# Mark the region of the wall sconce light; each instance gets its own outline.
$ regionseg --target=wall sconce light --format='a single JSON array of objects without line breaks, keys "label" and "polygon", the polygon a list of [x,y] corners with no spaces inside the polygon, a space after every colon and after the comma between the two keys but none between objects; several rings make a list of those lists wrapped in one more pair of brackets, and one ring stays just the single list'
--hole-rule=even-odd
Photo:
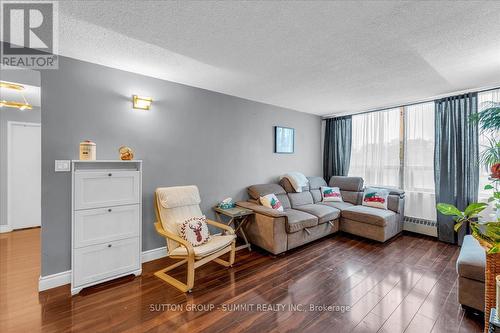
[{"label": "wall sconce light", "polygon": [[22,111],[25,110],[30,110],[32,109],[32,105],[28,103],[23,93],[21,92],[26,88],[23,86],[18,84],[2,81],[0,81],[0,88],[8,89],[18,91],[23,99],[23,102],[10,101],[4,100],[5,99],[0,100],[0,108],[7,107],[12,108],[16,108]]},{"label": "wall sconce light", "polygon": [[150,97],[145,97],[134,95],[133,96],[133,108],[135,109],[146,110],[150,110],[150,109],[152,102],[152,98]]}]

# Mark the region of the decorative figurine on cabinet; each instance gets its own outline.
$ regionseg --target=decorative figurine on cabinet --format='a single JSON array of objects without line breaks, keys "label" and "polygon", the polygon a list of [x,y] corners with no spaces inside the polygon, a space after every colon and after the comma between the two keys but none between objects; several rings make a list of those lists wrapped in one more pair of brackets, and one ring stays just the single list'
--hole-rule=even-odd
[{"label": "decorative figurine on cabinet", "polygon": [[130,147],[126,146],[122,146],[119,148],[120,158],[122,160],[132,160],[134,157],[134,152]]}]

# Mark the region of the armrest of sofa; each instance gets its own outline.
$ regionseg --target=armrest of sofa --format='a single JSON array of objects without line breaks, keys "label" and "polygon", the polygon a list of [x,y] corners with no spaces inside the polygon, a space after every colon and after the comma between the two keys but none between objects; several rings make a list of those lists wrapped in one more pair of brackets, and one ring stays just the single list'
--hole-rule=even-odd
[{"label": "armrest of sofa", "polygon": [[377,187],[375,188],[380,188],[389,191],[389,195],[393,195],[397,196],[401,199],[403,199],[405,196],[405,191],[401,189],[390,187],[375,186]]},{"label": "armrest of sofa", "polygon": [[286,228],[286,215],[283,213],[278,211],[261,205],[255,202],[247,201],[236,202],[238,206],[253,210],[255,214],[250,217],[250,221],[244,225],[245,234],[249,242],[274,254],[278,254],[284,252],[288,249],[288,244]]},{"label": "armrest of sofa", "polygon": [[283,217],[287,216],[285,214],[274,209],[270,208],[250,202],[246,201],[241,201],[236,203],[238,206],[252,210],[256,213],[264,215],[275,218]]}]

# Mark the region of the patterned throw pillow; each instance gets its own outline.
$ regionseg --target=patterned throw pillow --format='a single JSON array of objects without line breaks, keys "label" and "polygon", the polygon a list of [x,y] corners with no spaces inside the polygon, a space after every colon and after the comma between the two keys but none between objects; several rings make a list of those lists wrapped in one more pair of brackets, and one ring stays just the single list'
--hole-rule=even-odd
[{"label": "patterned throw pillow", "polygon": [[260,201],[263,206],[277,210],[281,212],[284,211],[283,207],[281,203],[274,193],[273,195],[273,193],[260,197]]},{"label": "patterned throw pillow", "polygon": [[364,191],[363,197],[363,201],[362,205],[376,208],[387,209],[387,200],[390,192],[385,189],[375,188],[366,188]]},{"label": "patterned throw pillow", "polygon": [[204,244],[210,240],[210,236],[207,225],[205,215],[200,217],[192,217],[187,219],[182,223],[178,224],[179,231],[179,235],[194,246],[199,246]]},{"label": "patterned throw pillow", "polygon": [[339,188],[337,187],[333,187],[321,186],[322,201],[327,202],[343,202],[342,196]]}]

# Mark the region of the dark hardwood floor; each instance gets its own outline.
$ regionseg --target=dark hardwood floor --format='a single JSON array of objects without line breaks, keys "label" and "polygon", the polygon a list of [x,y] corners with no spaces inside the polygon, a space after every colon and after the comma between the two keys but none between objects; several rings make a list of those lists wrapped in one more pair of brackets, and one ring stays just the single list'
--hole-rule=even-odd
[{"label": "dark hardwood floor", "polygon": [[[248,332],[419,332],[482,332],[482,319],[480,315],[464,311],[457,302],[457,276],[454,265],[460,248],[421,236],[406,233],[384,244],[342,234],[320,240],[280,256],[273,257],[260,250],[250,252],[243,250],[237,253],[236,264],[230,270],[211,262],[197,271],[193,294],[182,293],[153,276],[153,272],[169,264],[172,260],[160,259],[143,265],[143,276],[136,278],[129,278],[88,289],[71,298],[68,285],[38,293],[37,288],[40,265],[39,228],[0,235],[0,332]],[[174,274],[182,278],[184,272],[179,267]],[[310,309],[311,304],[323,308]],[[326,308],[336,304],[336,309]]]}]

